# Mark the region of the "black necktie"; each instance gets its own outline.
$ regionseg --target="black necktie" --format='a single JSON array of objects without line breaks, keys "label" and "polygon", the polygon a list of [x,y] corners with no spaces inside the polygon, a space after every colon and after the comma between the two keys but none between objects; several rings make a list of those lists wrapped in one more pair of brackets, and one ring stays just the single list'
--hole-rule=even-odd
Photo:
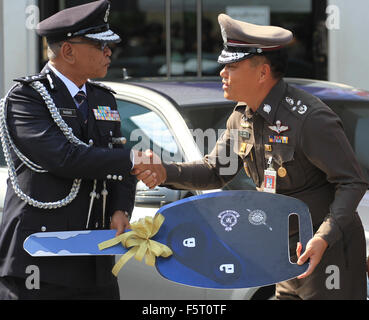
[{"label": "black necktie", "polygon": [[78,108],[81,112],[83,116],[83,120],[86,121],[88,117],[88,103],[86,94],[81,89],[74,97],[78,105]]}]

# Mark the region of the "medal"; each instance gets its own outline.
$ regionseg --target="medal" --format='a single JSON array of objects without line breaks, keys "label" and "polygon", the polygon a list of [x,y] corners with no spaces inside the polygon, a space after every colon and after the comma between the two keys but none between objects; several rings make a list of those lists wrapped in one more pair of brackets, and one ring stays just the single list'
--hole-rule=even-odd
[{"label": "medal", "polygon": [[283,178],[287,175],[287,171],[284,167],[280,166],[282,167],[279,167],[277,173],[278,171],[278,176],[282,178]]},{"label": "medal", "polygon": [[113,110],[108,106],[98,106],[97,109],[93,109],[93,112],[96,120],[113,121],[121,122],[120,121],[120,116],[118,111],[117,110]]},{"label": "medal", "polygon": [[269,138],[269,142],[272,143],[277,143],[288,144],[288,136],[278,136],[270,135]]}]

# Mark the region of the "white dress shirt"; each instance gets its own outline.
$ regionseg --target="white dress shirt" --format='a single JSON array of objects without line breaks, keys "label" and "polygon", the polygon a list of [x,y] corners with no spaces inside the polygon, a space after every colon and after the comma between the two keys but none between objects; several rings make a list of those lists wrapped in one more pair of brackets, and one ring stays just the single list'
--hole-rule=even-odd
[{"label": "white dress shirt", "polygon": [[73,82],[56,69],[54,66],[53,67],[49,61],[48,64],[49,67],[54,73],[65,85],[73,98],[75,102],[77,107],[78,107],[78,103],[77,102],[74,98],[77,93],[82,90],[86,95],[87,96],[86,86],[84,83],[81,89]]}]

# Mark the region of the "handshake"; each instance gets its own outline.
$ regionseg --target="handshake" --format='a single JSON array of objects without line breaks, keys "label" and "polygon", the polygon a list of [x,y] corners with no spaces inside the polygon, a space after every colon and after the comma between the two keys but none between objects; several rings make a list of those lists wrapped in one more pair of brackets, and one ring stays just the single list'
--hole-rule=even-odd
[{"label": "handshake", "polygon": [[150,150],[147,150],[144,152],[133,150],[134,156],[134,165],[131,174],[136,175],[138,180],[142,180],[148,188],[152,189],[161,184],[165,182],[167,175],[166,170],[162,164],[160,157],[155,154]]}]

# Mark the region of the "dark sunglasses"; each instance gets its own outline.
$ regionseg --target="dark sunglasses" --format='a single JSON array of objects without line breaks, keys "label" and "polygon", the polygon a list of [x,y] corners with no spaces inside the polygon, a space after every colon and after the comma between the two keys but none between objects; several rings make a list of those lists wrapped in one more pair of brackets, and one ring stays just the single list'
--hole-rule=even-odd
[{"label": "dark sunglasses", "polygon": [[104,51],[107,46],[108,48],[109,43],[106,41],[73,41],[67,40],[66,42],[73,44],[89,44],[102,51]]}]

